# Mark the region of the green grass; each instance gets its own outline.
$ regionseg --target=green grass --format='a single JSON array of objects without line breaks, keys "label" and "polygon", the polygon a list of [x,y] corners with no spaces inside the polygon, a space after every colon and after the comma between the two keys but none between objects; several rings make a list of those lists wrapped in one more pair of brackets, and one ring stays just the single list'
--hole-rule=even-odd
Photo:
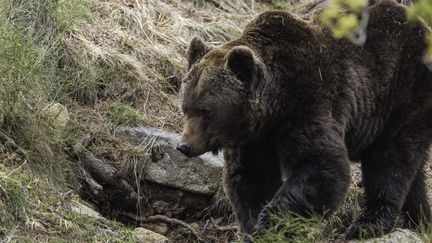
[{"label": "green grass", "polygon": [[60,89],[58,88],[64,73],[58,68],[61,46],[61,33],[73,27],[77,21],[87,15],[86,6],[83,0],[74,0],[52,1],[45,0],[39,1],[32,0],[19,2],[10,0],[5,0],[0,3],[0,53],[0,113],[0,130],[13,140],[26,154],[27,165],[34,171],[45,175],[58,182],[62,182],[62,168],[68,167],[65,157],[64,149],[65,135],[63,131],[66,124],[58,126],[58,117],[51,112],[51,108],[56,102],[60,102]]},{"label": "green grass", "polygon": [[[278,243],[287,242],[297,242],[301,243],[312,242],[325,242],[329,240],[336,240],[336,242],[343,242],[344,233],[348,227],[356,218],[360,211],[360,201],[364,190],[357,185],[353,183],[338,211],[328,219],[324,219],[319,216],[314,216],[310,218],[297,217],[291,214],[280,216],[272,215],[272,223],[270,229],[265,232],[262,236],[252,241],[255,243],[265,243],[274,242]],[[412,231],[424,242],[431,242],[432,238],[432,221],[428,224],[421,223]],[[431,180],[427,180],[428,189],[432,185]],[[358,168],[351,168],[358,173]],[[383,237],[383,234],[375,236],[378,237]]]},{"label": "green grass", "polygon": [[315,242],[322,238],[324,226],[324,220],[318,216],[314,216],[310,218],[306,218],[289,214],[282,216],[271,215],[272,222],[270,228],[262,235],[253,241],[255,243],[284,243],[288,242],[305,243]]},{"label": "green grass", "polygon": [[[60,53],[63,49],[62,38],[64,33],[71,30],[80,19],[87,15],[86,7],[81,0],[45,1],[30,0],[21,2],[5,0],[0,3],[0,74],[0,130],[2,134],[0,141],[7,139],[14,142],[14,146],[5,147],[0,142],[0,238],[15,242],[54,241],[65,242],[71,240],[78,242],[87,241],[133,241],[129,230],[114,222],[103,220],[97,220],[70,212],[68,205],[73,198],[65,195],[71,195],[66,187],[65,174],[72,176],[67,159],[66,148],[68,120],[67,115],[63,117],[63,111],[68,112],[63,106],[58,113],[53,107],[62,107],[54,104],[65,101],[63,89],[59,88],[67,73],[59,65],[59,61],[64,55]],[[78,73],[77,67],[73,66],[68,69]]]},{"label": "green grass", "polygon": [[[35,177],[23,165],[15,167],[0,164],[0,238],[4,239],[8,239],[14,242],[32,242],[36,241],[49,242],[108,242],[134,242],[130,229],[125,227],[118,223],[111,221],[102,218],[98,219],[79,214],[70,210],[70,205],[75,201],[79,200],[77,196],[72,192],[64,188],[54,185],[47,180]],[[0,154],[9,157],[13,155]]]},{"label": "green grass", "polygon": [[16,169],[12,170],[0,164],[0,204],[1,208],[0,212],[2,215],[0,218],[0,235],[6,233],[11,226],[10,222],[14,219],[25,215],[28,204],[28,189],[31,183],[27,180],[23,180],[16,174],[19,173],[20,167]]},{"label": "green grass", "polygon": [[50,101],[48,93],[50,84],[53,79],[52,70],[48,64],[51,54],[49,46],[37,45],[38,37],[24,31],[24,27],[15,20],[13,21],[2,13],[0,17],[2,24],[0,28],[0,73],[3,73],[0,77],[0,115],[3,119],[0,123],[0,129],[13,138],[18,145],[29,152],[28,163],[31,166],[37,171],[48,171],[52,175],[58,175],[58,167],[54,157],[55,149],[53,144],[59,144],[58,132],[43,114],[44,107],[48,105]]},{"label": "green grass", "polygon": [[[17,145],[12,147],[1,147],[4,138],[0,138],[0,238],[19,242],[46,241],[63,242],[72,239],[78,242],[89,241],[131,241],[130,230],[112,221],[91,219],[68,211],[68,204],[74,200],[67,191],[67,185],[74,185],[73,163],[68,153],[70,147],[84,137],[89,138],[85,148],[121,168],[130,157],[137,157],[142,151],[135,151],[117,139],[112,133],[118,125],[150,125],[180,131],[182,121],[178,106],[178,87],[186,66],[185,51],[189,41],[196,35],[215,43],[227,41],[239,35],[243,26],[255,13],[254,1],[237,0],[233,1],[223,0],[218,7],[207,1],[150,1],[145,4],[141,1],[126,2],[121,0],[105,1],[79,0],[28,0],[24,1],[6,0],[0,2],[0,110],[0,132]],[[51,107],[61,107],[59,111]]]},{"label": "green grass", "polygon": [[285,2],[287,1],[279,0],[275,0],[277,1],[273,1],[273,3],[272,3],[275,9],[279,9],[283,10],[288,8],[289,7],[289,3]]},{"label": "green grass", "polygon": [[108,117],[109,115],[111,121],[116,124],[133,124],[137,125],[138,124],[142,121],[142,117],[138,112],[138,111],[129,105],[124,103],[114,102],[108,108]]}]

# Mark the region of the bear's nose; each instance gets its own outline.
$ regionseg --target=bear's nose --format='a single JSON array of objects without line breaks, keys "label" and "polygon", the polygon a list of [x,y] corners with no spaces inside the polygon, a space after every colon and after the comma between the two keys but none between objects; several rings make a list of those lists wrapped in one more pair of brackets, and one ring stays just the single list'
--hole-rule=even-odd
[{"label": "bear's nose", "polygon": [[179,143],[179,145],[178,143],[176,149],[185,155],[188,156],[190,155],[190,148],[187,144],[183,143]]}]

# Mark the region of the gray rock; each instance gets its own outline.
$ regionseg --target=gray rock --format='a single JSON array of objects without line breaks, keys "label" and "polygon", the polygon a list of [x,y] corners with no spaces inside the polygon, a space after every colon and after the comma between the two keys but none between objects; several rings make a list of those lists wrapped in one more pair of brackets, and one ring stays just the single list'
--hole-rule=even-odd
[{"label": "gray rock", "polygon": [[188,158],[175,149],[176,145],[180,140],[180,135],[155,128],[147,127],[121,127],[116,133],[117,136],[145,151],[147,155],[143,160],[144,165],[143,172],[144,179],[183,190],[206,195],[214,194],[219,186],[221,181],[223,161],[221,156],[215,156],[210,153],[194,158]]},{"label": "gray rock", "polygon": [[137,229],[136,227],[132,233],[138,242],[147,243],[167,243],[170,241],[164,236],[144,228],[138,227]]},{"label": "gray rock", "polygon": [[162,235],[166,235],[168,232],[168,228],[167,224],[163,223],[145,223],[141,225],[143,226],[143,227],[150,230],[154,232]]},{"label": "gray rock", "polygon": [[45,116],[51,120],[53,126],[60,131],[64,131],[66,125],[70,119],[68,111],[66,107],[59,103],[53,103],[55,104],[50,104],[45,107],[42,111]]},{"label": "gray rock", "polygon": [[80,202],[73,200],[71,202],[71,211],[75,212],[79,214],[83,215],[97,219],[99,219],[103,218],[100,214],[93,209],[85,205]]},{"label": "gray rock", "polygon": [[395,231],[384,236],[380,238],[376,238],[372,239],[357,241],[350,241],[347,243],[420,243],[424,242],[417,234],[409,230],[405,229],[396,229]]}]

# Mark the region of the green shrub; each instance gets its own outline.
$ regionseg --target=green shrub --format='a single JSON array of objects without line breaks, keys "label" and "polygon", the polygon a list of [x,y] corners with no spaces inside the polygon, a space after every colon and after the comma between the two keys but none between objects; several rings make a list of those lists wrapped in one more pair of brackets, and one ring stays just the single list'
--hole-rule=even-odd
[{"label": "green shrub", "polygon": [[113,102],[108,109],[108,115],[113,123],[118,124],[137,124],[142,120],[141,116],[136,109],[127,104],[117,102]]}]

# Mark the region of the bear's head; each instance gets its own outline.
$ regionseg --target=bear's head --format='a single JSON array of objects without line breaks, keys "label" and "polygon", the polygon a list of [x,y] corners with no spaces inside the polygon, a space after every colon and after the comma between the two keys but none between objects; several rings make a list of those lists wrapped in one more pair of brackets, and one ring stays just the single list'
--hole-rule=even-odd
[{"label": "bear's head", "polygon": [[219,47],[210,47],[204,44],[200,38],[194,38],[191,42],[187,51],[188,65],[188,72],[182,83],[181,89],[182,109],[186,119],[181,142],[177,145],[177,149],[189,157],[197,156],[209,151],[215,152],[224,147],[232,145],[240,145],[250,136],[251,116],[251,104],[250,99],[252,91],[252,85],[260,79],[262,71],[262,64],[252,50],[248,47],[229,43]]}]

